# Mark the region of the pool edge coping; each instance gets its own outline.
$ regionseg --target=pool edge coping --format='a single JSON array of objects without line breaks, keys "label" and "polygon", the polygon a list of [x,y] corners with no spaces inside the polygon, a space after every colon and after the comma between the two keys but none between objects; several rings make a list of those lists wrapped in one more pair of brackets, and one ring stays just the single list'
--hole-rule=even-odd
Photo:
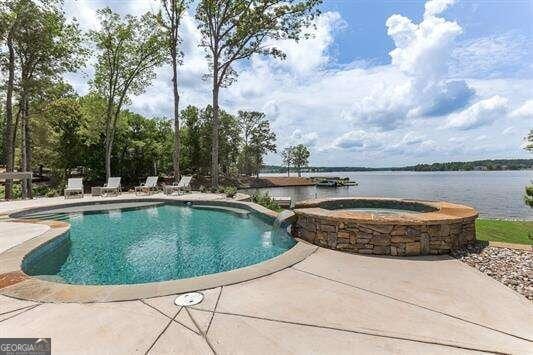
[{"label": "pool edge coping", "polygon": [[[115,285],[76,285],[43,280],[26,274],[22,270],[22,263],[26,255],[45,244],[63,235],[69,231],[70,225],[65,222],[42,220],[38,221],[22,220],[26,223],[47,224],[51,227],[48,231],[0,253],[0,294],[5,296],[32,301],[50,303],[98,303],[126,301],[166,296],[174,294],[203,290],[248,281],[275,273],[291,266],[305,259],[319,247],[295,238],[296,244],[285,252],[275,257],[256,264],[223,272],[184,279],[137,284]],[[259,205],[249,202],[225,200],[194,200],[193,203],[207,203],[240,206],[271,218],[276,218],[278,214]],[[161,200],[168,202],[175,201],[184,204],[190,201],[179,199],[174,200],[166,198]],[[35,210],[35,208],[27,208],[15,212],[10,215],[28,211]],[[65,204],[60,204],[46,207],[48,210]],[[156,197],[141,200],[159,200]],[[12,218],[11,222],[22,222]],[[88,204],[82,202],[74,205],[83,205]],[[118,201],[105,199],[105,202]]]}]

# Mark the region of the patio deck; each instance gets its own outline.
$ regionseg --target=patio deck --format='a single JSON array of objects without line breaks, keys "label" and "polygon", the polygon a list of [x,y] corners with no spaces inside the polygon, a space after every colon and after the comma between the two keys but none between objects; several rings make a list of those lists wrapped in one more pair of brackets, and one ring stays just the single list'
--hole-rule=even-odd
[{"label": "patio deck", "polygon": [[[288,353],[308,354],[389,353],[461,353],[476,352],[525,354],[533,352],[533,304],[510,289],[459,261],[446,256],[401,258],[355,255],[318,248],[316,252],[297,264],[276,273],[249,281],[202,291],[206,298],[197,306],[179,308],[172,303],[176,295],[119,302],[95,303],[41,303],[15,299],[0,294],[0,337],[51,337],[53,353],[102,353],[257,354]],[[46,232],[44,226],[26,223],[0,222],[0,251]],[[59,203],[60,199],[37,200],[0,203],[0,213],[32,206]]]}]

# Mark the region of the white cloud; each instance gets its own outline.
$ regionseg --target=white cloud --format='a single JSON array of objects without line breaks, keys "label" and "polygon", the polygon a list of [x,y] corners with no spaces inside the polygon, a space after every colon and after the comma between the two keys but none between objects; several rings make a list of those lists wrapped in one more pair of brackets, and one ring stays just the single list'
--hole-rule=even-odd
[{"label": "white cloud", "polygon": [[[324,12],[316,21],[315,37],[295,43],[287,41],[276,42],[287,54],[287,61],[257,56],[238,65],[239,77],[237,82],[221,91],[221,105],[225,111],[256,110],[264,111],[278,137],[278,147],[299,143],[311,145],[311,163],[329,165],[349,164],[364,165],[402,165],[427,160],[433,161],[454,159],[483,158],[490,152],[520,152],[519,141],[495,139],[509,126],[508,120],[497,120],[507,116],[507,107],[518,107],[532,98],[526,96],[533,85],[532,77],[487,79],[483,76],[468,77],[468,70],[458,70],[457,58],[462,50],[468,52],[463,57],[474,63],[474,52],[482,49],[482,42],[457,45],[461,34],[470,28],[445,19],[442,14],[454,1],[432,1],[426,3],[424,16],[419,23],[400,15],[392,15],[384,25],[394,42],[390,64],[371,65],[371,60],[362,61],[353,52],[354,62],[348,65],[336,66],[334,46],[336,33],[347,26],[339,12]],[[182,109],[189,104],[203,106],[211,102],[211,81],[202,81],[202,75],[208,71],[204,50],[198,46],[201,37],[193,16],[187,14],[183,21],[182,30],[184,57],[179,76]],[[172,115],[170,68],[165,66],[157,70],[157,77],[145,93],[132,99],[131,109],[146,115]],[[155,0],[144,0],[138,7],[134,1],[123,7],[114,2],[108,2],[116,11],[142,13],[156,4]],[[83,11],[83,5],[93,9],[104,2],[66,0]],[[512,121],[516,133],[526,131],[527,120]],[[76,88],[83,88],[88,77],[75,76]],[[94,20],[87,16],[83,23],[85,29],[95,25]],[[266,159],[270,163],[279,162],[279,156],[271,155]],[[468,143],[483,135],[488,138],[473,145]],[[520,108],[513,111],[513,117],[522,117]],[[86,71],[91,76],[90,65]]]},{"label": "white cloud", "polygon": [[362,130],[354,130],[348,132],[337,138],[336,138],[328,148],[333,149],[339,149],[352,151],[369,150],[375,150],[382,147],[385,142],[387,135],[386,133],[374,132],[370,132]]},{"label": "white cloud", "polygon": [[303,132],[299,129],[295,129],[292,133],[289,139],[291,145],[303,144],[309,147],[313,147],[316,145],[318,138],[318,134],[315,132],[309,132],[305,133]]},{"label": "white cloud", "polygon": [[510,76],[519,77],[533,73],[533,67],[524,70],[523,65],[528,62],[532,55],[533,41],[525,36],[511,31],[512,32],[493,34],[460,42],[453,50],[452,55],[452,60],[450,68],[450,74],[455,77],[482,78],[484,79]]},{"label": "white cloud", "polygon": [[510,126],[506,128],[502,131],[503,136],[504,135],[508,135],[513,133],[515,129],[514,128],[513,126]]},{"label": "white cloud", "polygon": [[447,80],[450,54],[457,36],[462,33],[462,28],[456,23],[436,16],[454,1],[431,1],[426,4],[426,10],[423,20],[418,24],[414,23],[408,18],[397,14],[390,16],[386,22],[387,32],[394,42],[395,48],[389,53],[391,57],[391,65],[381,71],[381,80],[371,85],[366,96],[355,101],[348,110],[343,110],[343,116],[356,124],[371,125],[383,130],[391,130],[412,124],[407,120],[427,116],[441,116],[465,107],[475,95],[474,90],[463,80]]},{"label": "white cloud", "polygon": [[455,0],[430,0],[425,3],[425,10],[424,17],[429,16],[434,16],[441,13],[447,9],[447,8],[455,3]]},{"label": "white cloud", "polygon": [[511,112],[510,117],[515,118],[533,119],[533,99],[525,102],[518,108]]},{"label": "white cloud", "polygon": [[286,55],[286,59],[275,61],[276,64],[288,70],[301,74],[309,73],[324,66],[331,59],[327,53],[328,49],[334,40],[334,32],[343,28],[347,25],[338,12],[326,12],[318,17],[313,27],[303,30],[312,36],[308,39],[303,39],[297,42],[293,40],[287,40],[269,41],[267,45],[276,47],[282,50]]},{"label": "white cloud", "polygon": [[471,129],[490,124],[496,120],[505,116],[508,109],[508,99],[507,99],[497,95],[478,102],[458,113],[450,115],[445,127],[450,128],[455,128],[463,130]]}]

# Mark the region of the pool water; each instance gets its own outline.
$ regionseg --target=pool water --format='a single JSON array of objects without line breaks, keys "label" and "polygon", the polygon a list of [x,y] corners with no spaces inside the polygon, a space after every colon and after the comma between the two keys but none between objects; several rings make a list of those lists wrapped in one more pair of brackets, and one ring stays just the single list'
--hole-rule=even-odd
[{"label": "pool water", "polygon": [[31,275],[39,275],[43,278],[73,284],[102,285],[143,283],[187,278],[216,273],[252,265],[277,256],[291,248],[296,243],[286,232],[279,230],[273,231],[272,226],[252,213],[246,219],[224,211],[203,210],[177,205],[160,205],[156,207],[127,210],[113,210],[96,213],[75,213],[67,215],[66,221],[72,225],[68,237],[57,242],[55,247],[28,256],[23,264],[24,271]]},{"label": "pool water", "polygon": [[424,212],[413,210],[404,209],[386,208],[366,208],[360,207],[362,208],[352,208],[342,209],[346,211],[356,212],[369,213],[387,215],[397,214],[404,213],[412,213],[417,214],[422,213]]}]

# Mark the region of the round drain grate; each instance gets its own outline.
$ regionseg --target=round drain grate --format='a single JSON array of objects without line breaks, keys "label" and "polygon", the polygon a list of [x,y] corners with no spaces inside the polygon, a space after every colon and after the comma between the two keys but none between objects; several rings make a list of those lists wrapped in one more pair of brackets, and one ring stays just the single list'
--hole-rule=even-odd
[{"label": "round drain grate", "polygon": [[191,292],[193,293],[189,293],[183,294],[177,297],[174,302],[176,306],[189,306],[198,304],[202,302],[204,295],[198,292]]}]

